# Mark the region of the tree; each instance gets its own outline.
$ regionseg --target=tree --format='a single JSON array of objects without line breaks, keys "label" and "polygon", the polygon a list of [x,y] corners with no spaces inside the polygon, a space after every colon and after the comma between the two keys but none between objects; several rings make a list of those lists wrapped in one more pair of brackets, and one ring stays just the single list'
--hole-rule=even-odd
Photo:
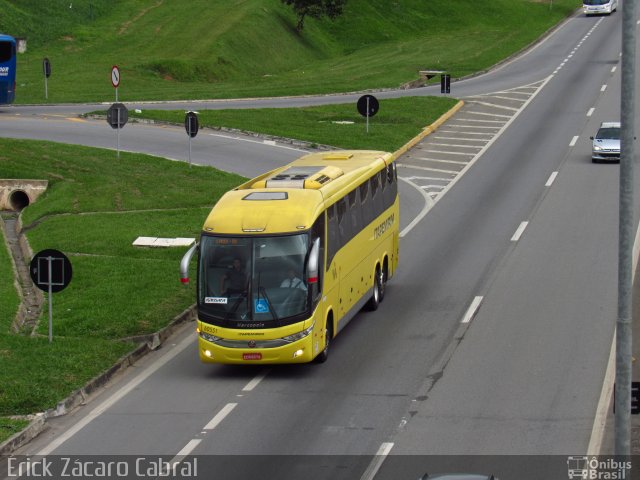
[{"label": "tree", "polygon": [[297,22],[296,29],[299,33],[303,30],[305,17],[309,16],[317,19],[323,16],[333,19],[342,14],[343,8],[347,0],[281,0],[283,3],[292,7],[297,16]]}]

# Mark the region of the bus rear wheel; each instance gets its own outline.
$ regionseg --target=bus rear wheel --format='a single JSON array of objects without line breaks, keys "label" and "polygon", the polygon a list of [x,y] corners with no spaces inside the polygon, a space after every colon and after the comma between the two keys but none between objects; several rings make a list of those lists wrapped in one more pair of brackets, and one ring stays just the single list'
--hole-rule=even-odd
[{"label": "bus rear wheel", "polygon": [[373,291],[371,296],[367,304],[367,309],[370,311],[374,311],[378,309],[379,305],[382,300],[384,295],[385,281],[384,275],[378,266],[376,270],[374,277]]}]

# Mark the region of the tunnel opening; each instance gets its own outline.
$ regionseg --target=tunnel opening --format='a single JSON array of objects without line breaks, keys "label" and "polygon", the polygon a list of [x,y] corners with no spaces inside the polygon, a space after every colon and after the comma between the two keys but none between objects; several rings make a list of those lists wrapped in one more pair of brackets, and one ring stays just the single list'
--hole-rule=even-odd
[{"label": "tunnel opening", "polygon": [[29,195],[28,197],[27,193],[21,190],[16,190],[10,194],[9,201],[10,207],[15,211],[21,211],[28,206],[29,206],[30,202]]}]

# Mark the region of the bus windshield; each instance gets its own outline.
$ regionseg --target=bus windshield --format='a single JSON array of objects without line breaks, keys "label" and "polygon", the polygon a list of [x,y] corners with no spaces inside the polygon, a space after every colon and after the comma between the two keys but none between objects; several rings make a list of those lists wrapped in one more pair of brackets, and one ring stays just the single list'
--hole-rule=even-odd
[{"label": "bus windshield", "polygon": [[241,328],[271,328],[299,321],[309,312],[308,287],[305,281],[305,260],[310,246],[307,232],[293,235],[264,237],[236,237],[203,235],[200,244],[198,287],[198,307],[201,321],[218,325]]}]

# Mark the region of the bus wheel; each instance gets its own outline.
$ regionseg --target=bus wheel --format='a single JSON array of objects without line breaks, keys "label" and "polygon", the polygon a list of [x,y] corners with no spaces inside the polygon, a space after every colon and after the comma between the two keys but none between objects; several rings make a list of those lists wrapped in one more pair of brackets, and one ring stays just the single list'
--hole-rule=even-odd
[{"label": "bus wheel", "polygon": [[372,295],[367,304],[367,308],[369,311],[373,311],[377,310],[382,299],[381,292],[383,288],[382,285],[382,275],[379,268],[377,268],[374,277],[374,282]]},{"label": "bus wheel", "polygon": [[386,263],[385,264],[380,274],[380,278],[379,297],[379,302],[382,302],[384,300],[386,289],[386,285],[388,277],[388,271]]},{"label": "bus wheel", "polygon": [[325,344],[324,349],[320,353],[315,359],[316,363],[322,363],[326,362],[327,358],[328,358],[329,348],[333,334],[333,324],[332,317],[328,317],[327,320],[325,335]]}]

